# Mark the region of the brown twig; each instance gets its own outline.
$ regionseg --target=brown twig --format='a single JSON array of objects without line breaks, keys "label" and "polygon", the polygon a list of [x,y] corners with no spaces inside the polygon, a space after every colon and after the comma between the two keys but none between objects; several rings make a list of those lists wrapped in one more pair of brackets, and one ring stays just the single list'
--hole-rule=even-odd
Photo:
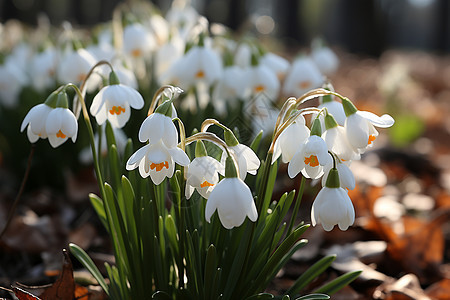
[{"label": "brown twig", "polygon": [[0,234],[0,241],[1,239],[8,228],[13,216],[14,216],[15,211],[24,189],[31,167],[32,158],[34,154],[35,148],[35,144],[32,144],[27,163],[27,167],[19,190],[17,194],[11,209],[10,209],[7,220],[5,226]]}]

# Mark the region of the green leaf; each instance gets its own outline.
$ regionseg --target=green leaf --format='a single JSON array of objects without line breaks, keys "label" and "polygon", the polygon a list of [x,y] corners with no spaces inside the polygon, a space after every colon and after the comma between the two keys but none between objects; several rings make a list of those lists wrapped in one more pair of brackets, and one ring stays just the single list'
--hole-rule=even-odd
[{"label": "green leaf", "polygon": [[172,298],[173,297],[169,297],[171,296],[165,292],[161,291],[159,291],[155,292],[152,296],[152,299],[161,300],[171,300]]},{"label": "green leaf", "polygon": [[92,260],[84,250],[76,244],[70,243],[69,246],[70,251],[77,259],[92,275],[97,281],[102,288],[109,297],[109,288],[100,272],[97,267]]},{"label": "green leaf", "polygon": [[205,262],[204,271],[204,285],[205,295],[208,299],[212,299],[213,292],[216,292],[212,290],[214,278],[215,278],[217,267],[217,258],[216,249],[215,247],[212,243],[208,248]]},{"label": "green leaf", "polygon": [[304,225],[295,229],[280,245],[274,252],[271,256],[261,272],[259,274],[255,282],[258,286],[258,290],[264,288],[268,277],[272,274],[274,269],[276,269],[279,263],[283,258],[292,248],[297,242],[300,236],[305,232],[309,225]]},{"label": "green leaf", "polygon": [[91,193],[89,196],[91,203],[93,207],[100,219],[105,228],[107,229],[109,228],[107,222],[106,215],[102,199],[100,198],[96,195]]},{"label": "green leaf", "polygon": [[261,300],[272,299],[275,297],[272,294],[268,293],[259,293],[259,294],[251,296],[245,299],[248,300]]},{"label": "green leaf", "polygon": [[263,135],[263,131],[261,129],[260,131],[253,140],[250,145],[250,148],[255,152],[257,152],[258,149]]},{"label": "green leaf", "polygon": [[324,285],[315,291],[313,292],[318,293],[322,293],[331,295],[338,291],[350,283],[358,277],[363,272],[360,270],[358,271],[354,271],[346,273],[342,275],[328,283]]},{"label": "green leaf", "polygon": [[336,258],[334,254],[323,258],[318,261],[304,272],[295,282],[291,287],[286,293],[290,295],[294,295],[297,294],[312,281],[327,269]]},{"label": "green leaf", "polygon": [[296,300],[327,300],[331,298],[328,295],[324,294],[310,294],[308,295],[303,296],[293,299]]},{"label": "green leaf", "polygon": [[177,231],[175,223],[173,218],[170,214],[166,217],[165,222],[165,227],[168,239],[170,244],[176,256],[179,252],[179,243]]}]

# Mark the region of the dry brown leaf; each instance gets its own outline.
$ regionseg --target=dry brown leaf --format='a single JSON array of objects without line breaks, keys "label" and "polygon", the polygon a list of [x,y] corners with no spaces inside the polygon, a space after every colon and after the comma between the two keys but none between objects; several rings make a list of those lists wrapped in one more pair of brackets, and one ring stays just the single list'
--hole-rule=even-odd
[{"label": "dry brown leaf", "polygon": [[434,300],[450,300],[450,278],[447,278],[435,283],[427,288],[425,291],[428,296]]}]

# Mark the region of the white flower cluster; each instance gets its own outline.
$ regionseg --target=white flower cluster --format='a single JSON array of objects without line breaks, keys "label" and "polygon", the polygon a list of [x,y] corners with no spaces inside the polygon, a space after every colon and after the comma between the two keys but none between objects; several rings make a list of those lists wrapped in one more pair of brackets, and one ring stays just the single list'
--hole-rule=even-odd
[{"label": "white flower cluster", "polygon": [[[100,28],[93,38],[96,42],[80,41],[82,35],[68,25],[57,39],[51,41],[44,25],[29,36],[45,36],[42,40],[32,43],[25,33],[6,49],[0,49],[5,55],[5,60],[0,65],[0,102],[9,107],[16,107],[19,94],[25,86],[30,86],[40,92],[45,92],[60,84],[69,83],[80,84],[87,76],[90,69],[101,59],[111,62],[121,82],[135,89],[138,89],[138,79],[147,82],[152,78],[158,85],[173,84],[189,92],[194,87],[201,91],[207,91],[211,89],[213,93],[201,93],[213,103],[218,112],[225,113],[226,102],[234,102],[238,99],[247,100],[262,92],[273,101],[281,95],[300,95],[311,89],[320,87],[324,81],[324,77],[336,71],[339,63],[337,57],[328,47],[314,43],[309,54],[300,55],[292,62],[274,53],[265,51],[257,41],[236,41],[228,37],[227,33],[217,33],[210,36],[206,19],[197,13],[193,7],[182,1],[175,1],[163,18],[158,12],[144,18],[134,18],[134,22],[127,23],[121,31],[117,31],[114,22]],[[102,77],[107,77],[107,68],[100,68],[89,79],[86,85],[87,92],[93,92],[101,86]],[[5,27],[4,34],[9,31]]]},{"label": "white flower cluster", "polygon": [[[301,113],[297,114],[287,127],[281,131],[274,144],[272,164],[281,156],[283,162],[288,163],[288,174],[293,179],[299,172],[306,178],[318,179],[322,176],[322,189],[317,196],[311,212],[312,225],[321,224],[328,232],[337,224],[341,230],[345,230],[354,223],[355,214],[353,206],[347,192],[355,188],[355,179],[349,167],[352,160],[359,160],[362,153],[372,146],[378,134],[375,126],[383,128],[389,127],[394,124],[393,118],[386,114],[380,117],[370,112],[357,110],[355,106],[347,99],[343,98],[341,103],[332,99],[331,95],[322,97],[322,102],[319,106],[320,112],[314,115],[311,130],[305,125],[305,119]],[[329,178],[333,170],[333,178]]]}]

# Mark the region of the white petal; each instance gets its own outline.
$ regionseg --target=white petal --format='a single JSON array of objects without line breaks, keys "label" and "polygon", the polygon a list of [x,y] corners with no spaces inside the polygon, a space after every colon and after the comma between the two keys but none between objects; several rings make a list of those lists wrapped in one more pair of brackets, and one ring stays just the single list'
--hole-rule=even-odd
[{"label": "white petal", "polygon": [[305,166],[303,152],[300,148],[289,163],[288,166],[288,174],[290,178],[294,178],[301,170],[305,168]]},{"label": "white petal", "polygon": [[108,86],[104,87],[97,93],[92,102],[90,109],[90,113],[95,116],[96,116],[103,105],[104,105],[105,99],[104,95],[105,91],[111,86]]},{"label": "white petal", "polygon": [[182,166],[186,166],[189,165],[190,161],[188,156],[187,155],[184,151],[177,147],[174,147],[172,148],[167,149],[167,150],[172,157],[175,162]]},{"label": "white petal", "polygon": [[393,118],[389,115],[385,114],[381,116],[377,116],[377,115],[371,112],[365,111],[358,111],[357,114],[368,120],[374,125],[378,127],[384,128],[391,127],[394,123],[395,122]]},{"label": "white petal", "polygon": [[137,150],[128,160],[126,164],[126,168],[127,170],[131,170],[135,169],[142,160],[145,157],[149,147],[151,146],[148,144]]}]

